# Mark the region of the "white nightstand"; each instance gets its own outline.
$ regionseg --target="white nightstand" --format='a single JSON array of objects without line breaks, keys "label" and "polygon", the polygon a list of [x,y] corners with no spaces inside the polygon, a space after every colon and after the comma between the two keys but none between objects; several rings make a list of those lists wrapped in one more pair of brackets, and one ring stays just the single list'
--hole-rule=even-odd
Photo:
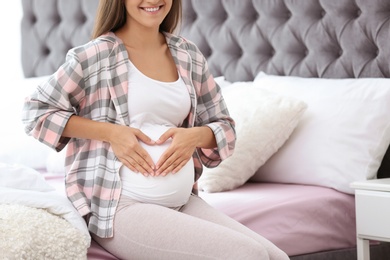
[{"label": "white nightstand", "polygon": [[357,241],[357,248],[358,260],[370,260],[369,245],[369,240],[384,241],[390,242],[390,178],[385,179],[379,179],[357,182],[352,183],[351,187],[355,189],[356,215]]}]

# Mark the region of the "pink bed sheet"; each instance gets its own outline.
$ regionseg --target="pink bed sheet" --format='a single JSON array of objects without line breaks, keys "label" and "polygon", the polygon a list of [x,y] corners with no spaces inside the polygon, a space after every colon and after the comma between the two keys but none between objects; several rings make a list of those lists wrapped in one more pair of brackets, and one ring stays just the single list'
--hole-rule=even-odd
[{"label": "pink bed sheet", "polygon": [[[236,190],[218,193],[210,193],[200,192],[200,196],[211,205],[265,237],[275,244],[290,256],[344,248],[356,247],[355,215],[354,196],[342,193],[332,189],[316,186],[261,183],[248,183]],[[88,250],[88,260],[106,259],[118,259],[99,246],[95,241]],[[63,177],[44,173],[46,180],[58,190],[64,192]]]},{"label": "pink bed sheet", "polygon": [[214,207],[225,213],[271,241],[290,256],[298,255],[343,248],[350,248],[356,246],[355,204],[353,195],[345,194],[329,188],[314,186],[265,183],[248,183],[236,190],[219,193],[200,193],[201,197]]}]

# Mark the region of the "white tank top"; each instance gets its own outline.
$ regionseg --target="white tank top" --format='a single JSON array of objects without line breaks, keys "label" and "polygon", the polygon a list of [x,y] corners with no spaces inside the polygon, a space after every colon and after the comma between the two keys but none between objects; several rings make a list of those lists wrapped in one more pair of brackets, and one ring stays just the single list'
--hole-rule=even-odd
[{"label": "white tank top", "polygon": [[[180,78],[174,82],[163,82],[152,79],[148,77],[141,72],[129,61],[128,107],[129,107],[130,126],[139,129],[147,135],[153,140],[157,140],[164,132],[171,128],[180,126],[188,115],[190,110],[191,103],[188,91],[184,81]],[[185,204],[189,200],[194,182],[194,166],[192,157],[183,168],[178,172],[174,174],[170,173],[165,176],[150,176],[146,177],[142,174],[133,172],[125,166],[121,166],[120,173],[122,184],[122,194],[130,197],[141,202],[150,203],[161,205],[168,207],[177,207]],[[164,144],[151,146],[147,145],[140,140],[141,146],[149,153],[155,164],[157,162],[164,151],[169,147],[171,140],[169,139]]]}]

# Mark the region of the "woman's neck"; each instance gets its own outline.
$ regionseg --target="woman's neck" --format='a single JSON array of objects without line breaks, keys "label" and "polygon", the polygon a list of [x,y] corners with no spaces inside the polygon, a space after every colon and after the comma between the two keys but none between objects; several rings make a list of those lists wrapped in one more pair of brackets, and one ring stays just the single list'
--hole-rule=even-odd
[{"label": "woman's neck", "polygon": [[117,31],[116,34],[122,40],[126,47],[133,49],[153,49],[161,47],[162,44],[165,44],[165,37],[156,29],[146,28],[142,28],[135,26],[131,26],[127,24]]}]

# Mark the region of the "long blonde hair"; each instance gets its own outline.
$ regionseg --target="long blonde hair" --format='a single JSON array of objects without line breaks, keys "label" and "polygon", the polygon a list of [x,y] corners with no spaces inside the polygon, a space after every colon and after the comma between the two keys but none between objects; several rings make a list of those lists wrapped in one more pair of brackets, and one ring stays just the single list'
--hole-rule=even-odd
[{"label": "long blonde hair", "polygon": [[[124,0],[100,0],[99,3],[95,20],[95,22],[92,34],[92,38],[94,39],[105,33],[110,31],[114,32],[123,26],[126,22],[126,9],[124,4]],[[172,5],[171,9],[161,24],[159,30],[165,32],[172,33],[176,28],[181,21],[182,13],[182,9],[181,0],[172,0]]]}]

